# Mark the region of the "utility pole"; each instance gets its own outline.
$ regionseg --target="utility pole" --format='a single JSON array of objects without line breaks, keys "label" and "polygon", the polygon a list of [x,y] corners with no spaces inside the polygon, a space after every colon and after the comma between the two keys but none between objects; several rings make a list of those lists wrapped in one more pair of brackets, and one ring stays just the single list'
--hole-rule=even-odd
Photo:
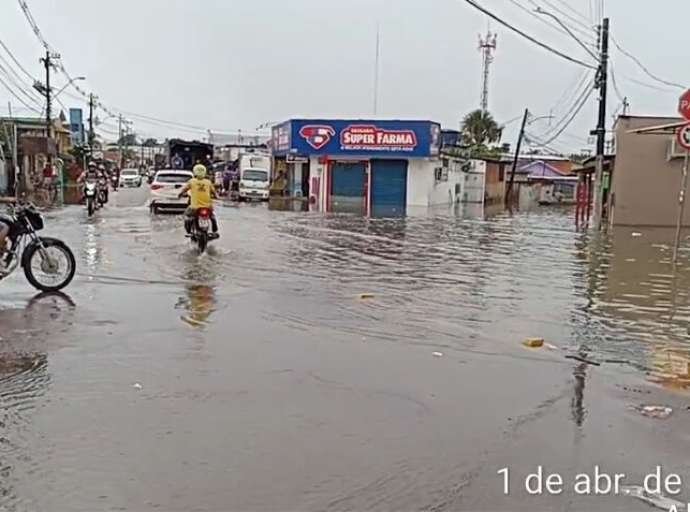
[{"label": "utility pole", "polygon": [[124,164],[123,152],[122,145],[122,126],[123,118],[122,114],[119,114],[118,119],[118,144],[119,164],[119,168],[122,169]]},{"label": "utility pole", "polygon": [[494,62],[493,53],[497,47],[497,35],[491,33],[489,29],[485,39],[480,34],[479,43],[479,49],[482,54],[483,60],[481,107],[482,112],[486,112],[488,109],[489,83],[490,71],[490,65]]},{"label": "utility pole", "polygon": [[90,93],[89,98],[89,129],[88,142],[89,148],[90,158],[93,158],[94,130],[93,116],[94,106],[94,97],[93,93]]},{"label": "utility pole", "polygon": [[597,135],[596,154],[595,185],[594,210],[594,226],[597,230],[601,228],[603,212],[603,195],[604,185],[603,181],[604,173],[604,165],[606,129],[606,109],[607,97],[609,30],[609,18],[604,18],[600,36],[601,43],[600,62],[598,70],[599,104],[598,122],[596,130],[592,133]]},{"label": "utility pole", "polygon": [[510,201],[510,196],[511,196],[513,187],[515,174],[519,158],[519,156],[527,122],[529,115],[529,111],[526,107],[524,114],[518,139],[516,147],[509,181],[504,200],[506,205],[508,205]]},{"label": "utility pole", "polygon": [[[50,81],[50,72],[53,65],[52,60],[60,58],[60,55],[46,50],[45,57],[39,60],[44,64],[46,76],[45,90],[46,104],[46,135],[47,141],[53,140],[52,111],[52,91]],[[52,155],[48,147],[47,149],[48,165],[52,167]],[[37,87],[41,88],[39,83]]]},{"label": "utility pole", "polygon": [[377,24],[376,40],[375,61],[374,91],[373,108],[374,117],[376,116],[378,111],[378,104],[379,82],[379,72],[380,50],[380,24]]}]

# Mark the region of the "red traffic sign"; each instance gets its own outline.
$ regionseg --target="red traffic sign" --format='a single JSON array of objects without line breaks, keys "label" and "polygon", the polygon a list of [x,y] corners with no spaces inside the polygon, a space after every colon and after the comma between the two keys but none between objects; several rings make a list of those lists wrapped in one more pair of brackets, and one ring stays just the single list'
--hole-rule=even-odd
[{"label": "red traffic sign", "polygon": [[690,90],[688,90],[680,97],[678,111],[682,117],[690,121]]},{"label": "red traffic sign", "polygon": [[678,144],[686,150],[690,151],[690,123],[684,126],[678,130],[677,135]]}]

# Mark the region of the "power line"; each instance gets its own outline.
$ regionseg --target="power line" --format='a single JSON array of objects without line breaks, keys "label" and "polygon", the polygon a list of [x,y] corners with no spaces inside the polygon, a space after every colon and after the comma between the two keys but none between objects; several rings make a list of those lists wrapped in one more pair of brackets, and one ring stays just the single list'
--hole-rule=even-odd
[{"label": "power line", "polygon": [[40,103],[33,94],[31,94],[25,89],[26,85],[18,81],[10,75],[6,68],[0,64],[0,72],[5,76],[8,81],[16,90],[20,92],[29,100],[36,104],[40,105]]},{"label": "power line", "polygon": [[630,82],[639,86],[643,87],[657,91],[666,93],[670,93],[677,94],[675,89],[666,88],[649,83],[641,81],[626,75],[621,75],[624,79]]},{"label": "power line", "polygon": [[32,82],[36,80],[22,65],[10,50],[4,42],[0,38],[0,45],[3,48],[18,67]]},{"label": "power line", "polygon": [[570,103],[576,99],[578,92],[583,86],[589,76],[589,72],[587,70],[583,70],[578,76],[571,86],[566,87],[561,95],[554,105],[551,107],[550,112],[558,112],[562,105]]},{"label": "power line", "polygon": [[[551,28],[556,30],[562,34],[571,36],[566,29],[538,15],[533,11],[529,9],[521,4],[516,0],[508,0],[510,2],[521,10],[525,12],[531,16],[537,19]],[[593,38],[588,41],[593,44],[594,44]],[[535,6],[534,2],[529,1]]]},{"label": "power line", "polygon": [[656,81],[669,86],[685,90],[686,86],[673,82],[668,81],[661,78],[655,75],[635,56],[631,53],[621,47],[617,40],[612,36],[611,37],[612,41],[618,50],[624,55],[629,58],[640,67],[645,74]]},{"label": "power line", "polygon": [[[561,22],[565,24],[568,23],[573,24],[569,28],[580,33],[582,35],[587,38],[593,43],[595,34],[593,30],[593,27],[573,17],[556,6],[547,0],[540,0],[548,7],[560,14]],[[534,0],[526,0],[537,9],[542,9],[542,7]]]},{"label": "power line", "polygon": [[[594,80],[590,75],[585,75],[583,79],[574,90],[574,94],[570,98],[567,103],[571,103],[570,107],[563,114],[559,120],[546,132],[541,135],[541,137],[547,137],[559,130],[563,124],[575,110],[577,110],[579,106],[589,91],[593,88]],[[588,82],[585,80],[589,78]]]},{"label": "power line", "polygon": [[[572,109],[572,114],[564,122],[560,123],[561,125],[559,129],[545,141],[545,144],[549,144],[558,139],[565,130],[569,127],[580,112],[590,97],[594,90],[592,79],[582,94],[578,104]],[[549,134],[545,134],[541,136],[546,138]]]},{"label": "power line", "polygon": [[14,91],[1,77],[0,79],[0,84],[2,84],[17,100],[18,101],[23,105],[37,114],[40,113],[38,110],[30,105],[23,99],[18,95]]},{"label": "power line", "polygon": [[527,34],[478,4],[475,0],[463,0],[473,7],[524,38],[542,48],[570,62],[592,69],[596,69],[596,67],[585,62],[569,56],[562,52],[542,42]]},{"label": "power line", "polygon": [[613,61],[610,61],[609,66],[610,64],[610,74],[612,83],[615,93],[620,102],[626,103],[625,102],[624,96],[621,92],[617,84],[615,70]]},{"label": "power line", "polygon": [[[589,24],[591,20],[587,18],[587,16],[583,14],[579,11],[573,7],[567,2],[564,0],[552,0],[562,5],[566,8],[566,9],[585,21],[578,22],[590,28]],[[548,4],[547,0],[543,2]]]}]

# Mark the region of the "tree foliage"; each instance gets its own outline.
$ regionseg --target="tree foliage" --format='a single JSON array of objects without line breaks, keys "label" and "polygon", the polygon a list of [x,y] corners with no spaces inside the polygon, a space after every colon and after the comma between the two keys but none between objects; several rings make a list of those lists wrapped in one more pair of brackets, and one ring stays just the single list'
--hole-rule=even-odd
[{"label": "tree foliage", "polygon": [[465,143],[473,147],[479,147],[497,143],[500,141],[502,134],[502,128],[498,124],[490,113],[482,110],[476,110],[467,114],[463,120],[462,125],[462,130]]}]

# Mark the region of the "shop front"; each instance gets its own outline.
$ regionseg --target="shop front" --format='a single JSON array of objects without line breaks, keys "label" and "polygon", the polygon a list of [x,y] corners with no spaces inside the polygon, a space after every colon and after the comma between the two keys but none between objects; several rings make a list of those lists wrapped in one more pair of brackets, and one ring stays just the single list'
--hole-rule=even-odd
[{"label": "shop front", "polygon": [[404,215],[408,206],[429,206],[433,193],[425,188],[435,186],[434,177],[439,164],[441,137],[440,125],[429,121],[335,120],[291,120],[273,128],[272,148],[275,159],[287,161],[286,181],[289,195],[308,197],[312,209],[329,212],[381,216]]}]

